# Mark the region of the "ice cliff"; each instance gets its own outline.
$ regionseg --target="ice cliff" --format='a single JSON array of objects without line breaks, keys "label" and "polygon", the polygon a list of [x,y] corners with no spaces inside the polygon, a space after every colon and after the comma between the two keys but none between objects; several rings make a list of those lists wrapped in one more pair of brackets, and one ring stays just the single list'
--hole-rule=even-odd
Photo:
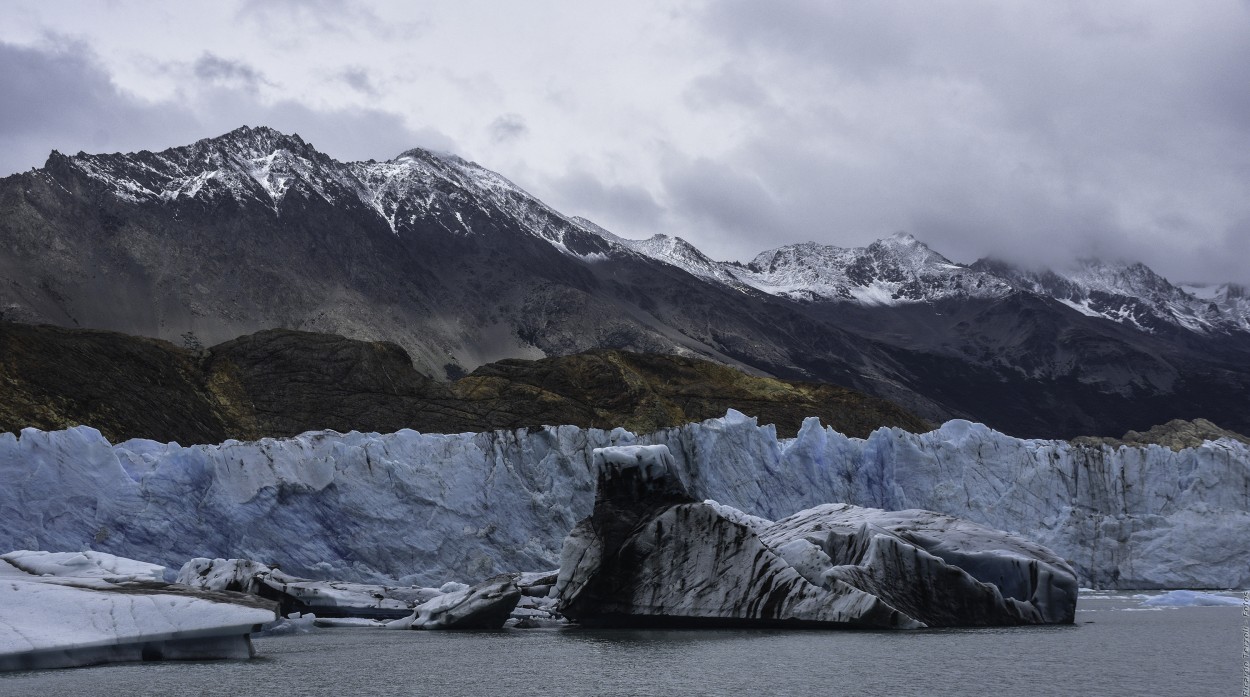
[{"label": "ice cliff", "polygon": [[646,435],[570,427],[454,435],[311,432],[294,438],[184,447],[138,440],[112,445],[90,427],[0,436],[0,549],[93,550],[176,566],[193,557],[249,558],[279,565],[285,572],[314,578],[435,584],[454,578],[473,581],[501,572],[555,567],[563,538],[592,508],[595,483],[590,464],[594,447],[662,443],[673,453],[677,470],[694,494],[770,520],[833,501],[891,510],[925,508],[1022,535],[1054,550],[1076,569],[1084,585],[1108,588],[1250,588],[1250,446],[1220,439],[1192,448],[1077,446],[1061,441],[1015,439],[977,424],[955,420],[925,435],[881,428],[866,439],[847,438],[809,418],[795,439],[778,440],[773,429],[732,411],[722,418]]}]

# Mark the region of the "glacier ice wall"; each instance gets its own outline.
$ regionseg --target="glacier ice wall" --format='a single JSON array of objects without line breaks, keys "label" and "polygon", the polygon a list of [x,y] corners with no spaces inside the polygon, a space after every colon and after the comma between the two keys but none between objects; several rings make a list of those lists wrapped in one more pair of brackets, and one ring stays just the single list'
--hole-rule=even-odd
[{"label": "glacier ice wall", "polygon": [[889,509],[925,508],[1033,538],[1068,559],[1087,586],[1111,588],[1250,588],[1250,447],[1225,439],[1178,452],[1161,447],[1074,446],[1064,441],[1020,440],[967,421],[953,421],[922,435],[883,427],[865,439],[848,438],[809,419],[795,439],[779,440],[772,429],[732,411],[726,417],[646,435],[566,426],[457,435],[311,432],[294,438],[189,446],[134,440],[113,446],[90,427],[0,435],[0,549],[94,550],[176,566],[193,557],[253,558],[300,576],[432,584],[454,578],[473,581],[501,571],[555,568],[564,535],[593,507],[592,449],[610,445],[667,444],[691,492],[772,520],[822,503],[839,502]]}]

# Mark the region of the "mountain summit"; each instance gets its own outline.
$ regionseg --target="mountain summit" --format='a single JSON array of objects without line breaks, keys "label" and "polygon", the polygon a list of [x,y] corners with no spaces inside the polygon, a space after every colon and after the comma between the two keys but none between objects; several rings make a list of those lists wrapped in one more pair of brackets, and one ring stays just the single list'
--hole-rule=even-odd
[{"label": "mountain summit", "polygon": [[963,416],[1024,436],[1115,435],[1177,418],[1210,418],[1237,430],[1250,430],[1243,399],[1250,389],[1250,335],[1244,290],[1178,287],[1140,267],[1090,263],[1073,272],[1031,272],[988,260],[967,267],[947,259],[910,235],[898,234],[856,250],[808,243],[769,250],[747,264],[716,262],[677,236],[627,241],[586,220],[561,214],[496,173],[452,155],[413,148],[388,161],[338,162],[299,137],[268,128],[246,128],[156,153],[52,155],[44,168],[0,179],[0,315],[7,319],[121,331],[166,339],[194,349],[273,327],[323,332],[402,345],[418,369],[440,380],[455,378],[483,364],[507,358],[541,358],[600,348],[700,357],[775,377],[837,383],[895,401],[933,422]]},{"label": "mountain summit", "polygon": [[907,233],[898,233],[862,248],[842,248],[811,243],[783,247],[759,254],[739,275],[740,279],[765,292],[805,300],[846,300],[868,305],[890,305],[912,302],[929,302],[950,298],[1000,298],[1012,289],[990,275],[973,271],[952,262]]}]

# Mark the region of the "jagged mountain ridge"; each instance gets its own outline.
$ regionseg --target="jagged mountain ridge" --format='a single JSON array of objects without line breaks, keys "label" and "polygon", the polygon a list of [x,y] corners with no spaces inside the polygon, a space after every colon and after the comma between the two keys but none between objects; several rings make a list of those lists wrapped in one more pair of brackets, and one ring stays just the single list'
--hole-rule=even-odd
[{"label": "jagged mountain ridge", "polygon": [[[454,377],[492,360],[558,355],[600,347],[705,357],[731,365],[796,378],[820,378],[848,384],[875,370],[855,338],[831,327],[816,327],[802,314],[705,283],[587,231],[493,173],[454,157],[414,149],[387,163],[338,163],[313,152],[304,140],[267,129],[241,128],[224,136],[164,152],[68,157],[55,152],[44,169],[7,178],[0,194],[0,225],[13,254],[0,260],[0,275],[11,281],[0,292],[4,314],[12,319],[118,330],[129,333],[209,344],[272,327],[332,332],[363,339],[396,341],[431,375]],[[275,175],[267,162],[302,162]],[[796,367],[802,361],[820,361],[818,372]]]},{"label": "jagged mountain ridge", "polygon": [[683,240],[659,235],[644,241],[614,239],[660,261],[678,266],[694,275],[739,287],[744,285],[774,295],[810,302],[852,302],[862,305],[879,306],[958,299],[997,299],[1021,291],[1052,298],[1089,317],[1100,317],[1152,333],[1171,326],[1198,333],[1250,333],[1250,302],[1244,287],[1230,283],[1213,287],[1174,285],[1141,263],[1080,259],[1071,269],[1029,269],[989,257],[965,266],[947,259],[908,233],[896,233],[862,248],[845,248],[811,242],[789,245],[762,252],[747,264],[711,261]]},{"label": "jagged mountain ridge", "polygon": [[[857,254],[776,253],[745,266],[713,261],[678,237],[626,241],[587,221],[562,215],[495,173],[457,157],[415,149],[387,162],[338,163],[300,139],[265,128],[245,129],[159,153],[52,155],[45,168],[0,179],[0,313],[10,319],[106,329],[206,346],[275,326],[397,342],[427,375],[452,378],[497,359],[550,357],[598,348],[696,356],[770,375],[846,385],[897,402],[931,421],[968,417],[1020,435],[1116,434],[1176,418],[1224,418],[1250,389],[1247,346],[1216,332],[1154,331],[1089,316],[1052,297],[1016,287],[992,273],[952,263],[908,236],[886,239]],[[852,283],[846,294],[801,291],[808,274],[831,290]]]}]

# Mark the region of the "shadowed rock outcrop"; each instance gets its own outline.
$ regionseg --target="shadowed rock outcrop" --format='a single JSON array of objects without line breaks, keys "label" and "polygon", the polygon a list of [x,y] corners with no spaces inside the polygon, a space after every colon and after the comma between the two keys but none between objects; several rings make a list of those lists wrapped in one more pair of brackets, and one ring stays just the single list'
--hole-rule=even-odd
[{"label": "shadowed rock outcrop", "polygon": [[1205,419],[1195,419],[1191,421],[1176,419],[1164,424],[1153,427],[1145,432],[1129,431],[1120,439],[1110,438],[1080,437],[1072,440],[1075,445],[1089,446],[1108,445],[1114,447],[1125,445],[1136,446],[1159,445],[1178,452],[1184,449],[1198,447],[1209,441],[1215,441],[1225,438],[1241,442],[1250,445],[1250,439],[1243,435],[1224,429]]}]

